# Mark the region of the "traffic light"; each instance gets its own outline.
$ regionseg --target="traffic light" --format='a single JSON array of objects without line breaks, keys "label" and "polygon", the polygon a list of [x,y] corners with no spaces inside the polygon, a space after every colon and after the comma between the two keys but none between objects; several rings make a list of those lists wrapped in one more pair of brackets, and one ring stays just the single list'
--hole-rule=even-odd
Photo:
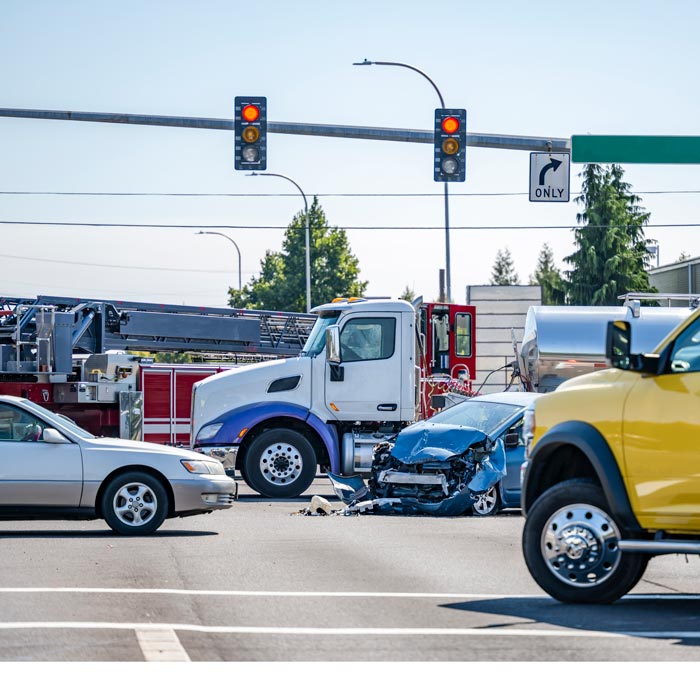
[{"label": "traffic light", "polygon": [[234,132],[234,162],[236,170],[266,170],[266,162],[267,120],[265,97],[235,97]]},{"label": "traffic light", "polygon": [[464,182],[466,174],[466,161],[465,157],[466,141],[466,109],[435,109],[434,143],[434,180],[440,182]]}]

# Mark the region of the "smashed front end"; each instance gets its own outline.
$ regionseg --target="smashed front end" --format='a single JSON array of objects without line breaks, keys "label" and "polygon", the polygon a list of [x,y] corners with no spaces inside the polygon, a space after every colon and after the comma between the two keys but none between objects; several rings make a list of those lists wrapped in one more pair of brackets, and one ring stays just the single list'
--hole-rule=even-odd
[{"label": "smashed front end", "polygon": [[347,506],[346,510],[352,512],[371,512],[452,516],[460,515],[468,511],[478,496],[497,484],[505,475],[505,450],[501,440],[493,440],[480,430],[444,425],[418,423],[401,432],[394,440],[380,443],[375,447],[371,475],[366,486],[359,477],[344,478],[330,475],[336,493]]}]

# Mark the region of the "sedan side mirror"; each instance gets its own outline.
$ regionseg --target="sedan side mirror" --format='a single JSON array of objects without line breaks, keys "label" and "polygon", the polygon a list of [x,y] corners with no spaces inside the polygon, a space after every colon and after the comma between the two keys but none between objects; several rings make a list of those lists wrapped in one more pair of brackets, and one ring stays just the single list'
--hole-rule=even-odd
[{"label": "sedan side mirror", "polygon": [[57,430],[53,428],[45,428],[43,432],[42,439],[44,443],[55,444],[63,444],[71,442],[66,438]]},{"label": "sedan side mirror", "polygon": [[504,447],[507,449],[512,449],[518,447],[520,443],[520,438],[517,432],[513,432],[511,433],[507,433],[504,437]]}]

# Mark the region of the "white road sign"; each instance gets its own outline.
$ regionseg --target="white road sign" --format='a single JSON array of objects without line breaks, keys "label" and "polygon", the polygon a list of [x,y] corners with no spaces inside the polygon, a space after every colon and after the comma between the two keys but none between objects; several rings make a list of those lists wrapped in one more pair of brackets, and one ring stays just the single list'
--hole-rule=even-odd
[{"label": "white road sign", "polygon": [[568,202],[570,198],[570,153],[563,153],[534,152],[530,154],[530,177],[529,198],[531,202]]}]

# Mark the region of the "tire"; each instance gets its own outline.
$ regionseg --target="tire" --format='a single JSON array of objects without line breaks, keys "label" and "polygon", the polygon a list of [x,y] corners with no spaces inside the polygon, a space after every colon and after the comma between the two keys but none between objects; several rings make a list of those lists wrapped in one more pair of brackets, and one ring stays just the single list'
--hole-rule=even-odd
[{"label": "tire", "polygon": [[479,494],[472,506],[472,515],[479,517],[485,517],[494,515],[498,513],[501,507],[500,494],[497,486],[493,486],[484,493]]},{"label": "tire", "polygon": [[265,431],[255,438],[246,452],[245,465],[245,480],[257,493],[270,498],[291,498],[301,495],[312,483],[316,475],[317,461],[315,452],[309,441],[302,435],[290,429],[275,429]]},{"label": "tire", "polygon": [[569,480],[556,485],[540,496],[528,512],[523,531],[522,548],[528,569],[539,586],[555,599],[569,603],[611,603],[626,594],[642,577],[649,559],[648,555],[633,553],[621,553],[617,545],[624,534],[612,516],[601,488],[592,482],[581,480]]},{"label": "tire", "polygon": [[116,476],[108,485],[103,494],[101,503],[103,517],[111,529],[122,535],[148,535],[156,531],[166,518],[170,506],[167,491],[159,480],[150,474],[139,471],[129,471]]}]

